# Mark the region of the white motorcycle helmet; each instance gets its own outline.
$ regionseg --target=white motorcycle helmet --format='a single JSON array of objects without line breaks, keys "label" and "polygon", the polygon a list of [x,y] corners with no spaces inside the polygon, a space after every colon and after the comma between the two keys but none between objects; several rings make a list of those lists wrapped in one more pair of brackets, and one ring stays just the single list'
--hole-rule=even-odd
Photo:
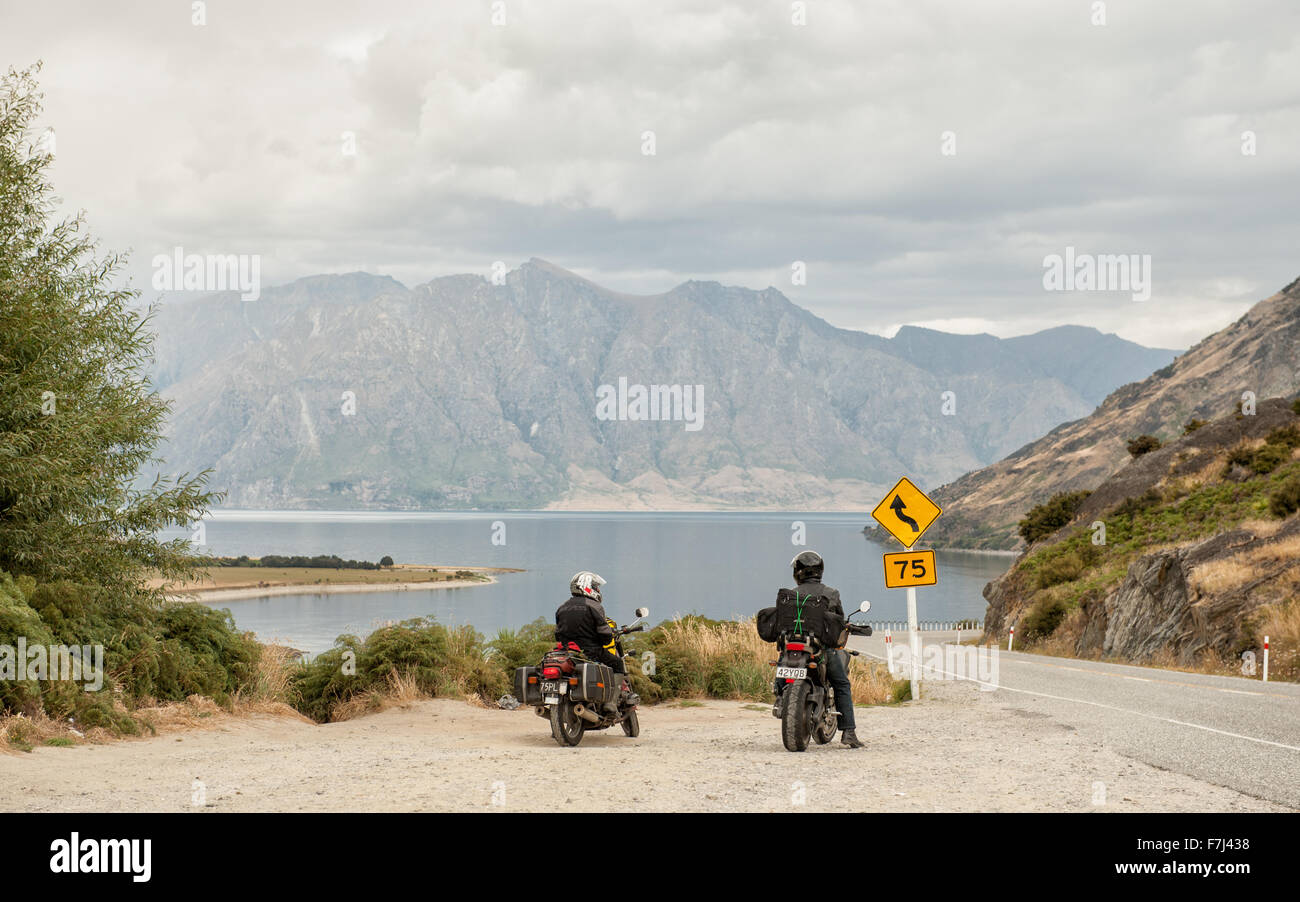
[{"label": "white motorcycle helmet", "polygon": [[570,582],[571,595],[581,595],[602,602],[602,595],[599,587],[605,584],[606,580],[594,572],[588,571],[580,571],[573,576]]}]

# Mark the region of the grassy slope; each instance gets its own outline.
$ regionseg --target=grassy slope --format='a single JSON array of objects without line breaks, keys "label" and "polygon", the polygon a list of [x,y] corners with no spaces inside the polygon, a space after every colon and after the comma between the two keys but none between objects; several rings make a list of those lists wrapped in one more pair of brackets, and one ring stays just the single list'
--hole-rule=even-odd
[{"label": "grassy slope", "polygon": [[[1016,598],[1016,609],[1025,612],[1016,639],[1026,650],[1039,646],[1054,653],[1070,653],[1065,643],[1051,641],[1055,631],[1089,601],[1101,601],[1121,584],[1134,560],[1159,548],[1192,543],[1247,524],[1263,536],[1275,533],[1283,521],[1270,506],[1271,499],[1286,484],[1300,483],[1300,451],[1292,434],[1290,447],[1279,441],[1223,449],[1200,473],[1186,477],[1165,479],[1145,493],[1124,500],[1104,514],[1106,544],[1095,544],[1090,516],[1030,549],[1005,579],[1005,589]],[[1213,593],[1250,583],[1266,562],[1258,552],[1215,563],[1212,573],[1193,572],[1195,588]],[[1260,454],[1266,443],[1274,446],[1265,452],[1285,460],[1267,473],[1254,473],[1240,482],[1227,477],[1230,456],[1235,452],[1241,459]],[[1271,594],[1264,602],[1275,606],[1264,618],[1278,614],[1300,578],[1300,568],[1282,562],[1282,579],[1259,590]],[[1271,552],[1285,554],[1288,544]]]}]

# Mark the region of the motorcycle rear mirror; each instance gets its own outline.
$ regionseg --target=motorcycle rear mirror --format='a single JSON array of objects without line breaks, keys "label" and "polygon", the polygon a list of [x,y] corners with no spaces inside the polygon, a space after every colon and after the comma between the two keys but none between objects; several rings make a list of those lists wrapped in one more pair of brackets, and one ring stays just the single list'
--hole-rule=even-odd
[{"label": "motorcycle rear mirror", "polygon": [[870,601],[863,600],[859,608],[859,612],[865,613],[869,611],[871,607]]},{"label": "motorcycle rear mirror", "polygon": [[648,616],[649,612],[648,608],[641,607],[636,609],[635,613],[638,618],[644,618]]}]

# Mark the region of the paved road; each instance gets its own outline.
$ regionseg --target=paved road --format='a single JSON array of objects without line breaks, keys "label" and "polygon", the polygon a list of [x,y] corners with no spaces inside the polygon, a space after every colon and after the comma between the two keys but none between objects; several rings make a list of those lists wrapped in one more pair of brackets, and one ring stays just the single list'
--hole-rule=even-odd
[{"label": "paved road", "polygon": [[[985,681],[997,686],[979,694],[982,700],[1044,719],[1045,728],[1053,721],[1071,726],[1119,754],[1300,810],[1300,685],[1231,677],[1224,677],[1021,653],[998,652],[996,678]],[[851,647],[883,660],[886,651],[882,635],[852,640]],[[922,640],[926,648],[953,642],[952,633],[923,633]],[[979,678],[973,668],[958,667],[957,675]],[[907,642],[905,633],[893,635],[896,649]],[[926,651],[921,659],[933,658],[935,651]]]}]

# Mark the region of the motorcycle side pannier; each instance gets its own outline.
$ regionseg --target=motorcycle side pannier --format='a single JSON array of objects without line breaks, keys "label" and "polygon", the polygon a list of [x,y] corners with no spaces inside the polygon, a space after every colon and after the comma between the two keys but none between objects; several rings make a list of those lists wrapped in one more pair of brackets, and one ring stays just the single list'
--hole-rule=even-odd
[{"label": "motorcycle side pannier", "polygon": [[[514,675],[514,697],[523,705],[537,705],[541,703],[540,678],[539,668],[526,666],[516,668]],[[534,679],[530,684],[529,678]]]},{"label": "motorcycle side pannier", "polygon": [[779,636],[777,613],[777,607],[770,607],[759,610],[756,616],[756,627],[759,638],[765,642],[776,642]]},{"label": "motorcycle side pannier", "polygon": [[619,691],[619,676],[608,666],[594,662],[586,662],[578,665],[575,674],[578,678],[578,684],[570,689],[570,696],[586,702],[603,704],[614,699]]}]

